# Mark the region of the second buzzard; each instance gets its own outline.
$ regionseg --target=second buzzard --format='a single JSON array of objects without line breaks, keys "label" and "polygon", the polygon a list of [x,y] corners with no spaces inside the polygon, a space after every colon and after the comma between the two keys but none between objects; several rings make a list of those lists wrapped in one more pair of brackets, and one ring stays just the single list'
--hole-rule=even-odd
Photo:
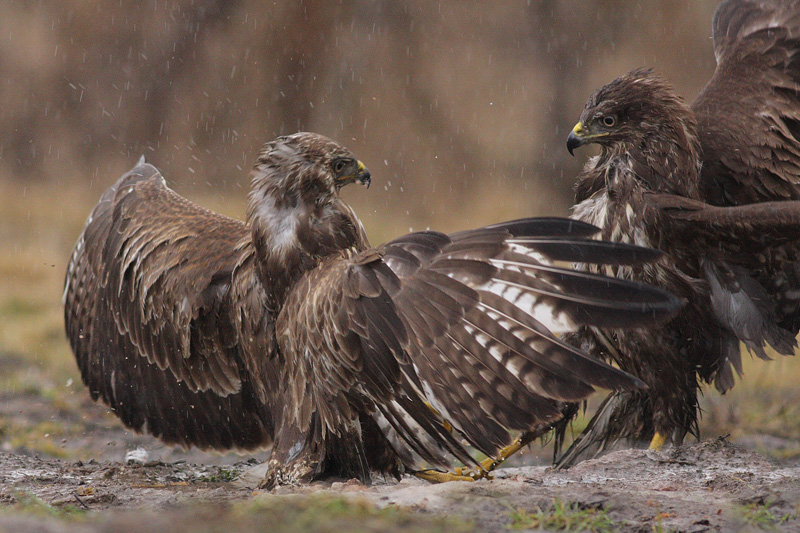
[{"label": "second buzzard", "polygon": [[780,354],[793,355],[800,323],[800,203],[791,200],[800,199],[800,4],[795,1],[727,1],[718,8],[713,25],[717,69],[713,77],[691,107],[686,106],[665,81],[648,70],[637,69],[600,88],[590,98],[567,142],[570,151],[585,143],[598,143],[602,153],[588,162],[577,183],[574,218],[602,227],[602,238],[659,248],[666,253],[655,265],[599,269],[615,276],[652,283],[685,298],[689,304],[671,322],[644,332],[585,328],[571,340],[602,359],[612,360],[647,383],[648,390],[613,393],[598,410],[590,424],[560,461],[564,467],[621,439],[647,440],[654,449],[668,442],[681,443],[688,432],[696,432],[699,383],[712,381],[723,392],[734,385],[734,372],[741,373],[740,343],[763,359],[768,345]]}]

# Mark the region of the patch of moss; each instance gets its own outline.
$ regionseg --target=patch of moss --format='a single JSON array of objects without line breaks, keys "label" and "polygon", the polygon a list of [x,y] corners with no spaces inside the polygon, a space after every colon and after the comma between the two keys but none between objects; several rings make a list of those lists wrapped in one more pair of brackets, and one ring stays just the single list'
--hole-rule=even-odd
[{"label": "patch of moss", "polygon": [[564,502],[560,498],[556,498],[552,506],[545,510],[538,506],[531,511],[517,509],[508,514],[511,520],[510,529],[540,529],[560,531],[579,531],[602,532],[616,531],[619,527],[607,514],[606,510],[594,508],[582,508],[578,502]]},{"label": "patch of moss", "polygon": [[427,515],[415,512],[410,509],[391,505],[381,508],[363,499],[353,499],[327,494],[319,494],[307,497],[295,495],[288,496],[272,495],[261,496],[249,502],[235,505],[232,513],[237,526],[247,528],[248,523],[261,525],[260,530],[280,532],[306,531],[311,532],[356,530],[362,532],[389,533],[408,530],[424,532],[466,532],[475,529],[472,524],[456,518]]},{"label": "patch of moss", "polygon": [[777,526],[792,520],[796,520],[800,512],[800,508],[797,508],[792,512],[782,514],[774,509],[771,502],[756,502],[744,505],[739,508],[739,512],[746,523],[754,527],[764,530],[772,530],[777,528]]},{"label": "patch of moss", "polygon": [[12,496],[13,502],[6,510],[13,512],[42,517],[55,518],[61,520],[74,521],[83,520],[86,515],[86,511],[78,506],[66,505],[56,507],[45,502],[36,495],[22,491],[18,491]]},{"label": "patch of moss", "polygon": [[232,468],[216,467],[212,473],[208,475],[202,476],[197,481],[212,483],[227,483],[237,480],[239,473],[238,469]]}]

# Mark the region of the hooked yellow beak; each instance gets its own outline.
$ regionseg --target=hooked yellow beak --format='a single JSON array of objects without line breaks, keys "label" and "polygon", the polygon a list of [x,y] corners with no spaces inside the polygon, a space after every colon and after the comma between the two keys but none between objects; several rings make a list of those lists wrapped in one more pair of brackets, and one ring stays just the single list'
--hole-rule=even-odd
[{"label": "hooked yellow beak", "polygon": [[570,133],[567,140],[567,148],[571,155],[575,155],[573,153],[574,149],[588,143],[596,141],[595,139],[609,135],[609,132],[603,131],[592,133],[592,127],[586,128],[582,122],[578,122]]},{"label": "hooked yellow beak", "polygon": [[363,163],[359,159],[357,162],[357,173],[353,179],[368,188],[371,183],[371,177],[370,173]]},{"label": "hooked yellow beak", "polygon": [[585,130],[582,122],[578,122],[574,127],[570,133],[567,140],[567,148],[570,154],[574,156],[574,149],[586,144]]},{"label": "hooked yellow beak", "polygon": [[368,188],[371,182],[371,176],[369,171],[363,163],[360,160],[356,162],[356,167],[354,172],[338,177],[337,181],[340,187],[356,181]]}]

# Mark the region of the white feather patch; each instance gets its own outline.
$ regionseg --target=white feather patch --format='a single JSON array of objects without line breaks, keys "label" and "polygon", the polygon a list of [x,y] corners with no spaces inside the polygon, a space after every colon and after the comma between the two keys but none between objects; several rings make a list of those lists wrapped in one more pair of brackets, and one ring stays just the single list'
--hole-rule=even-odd
[{"label": "white feather patch", "polygon": [[513,240],[507,240],[506,243],[509,247],[511,251],[523,255],[540,263],[549,265],[553,263],[548,257],[522,244]]},{"label": "white feather patch", "polygon": [[523,357],[515,352],[511,355],[505,345],[499,343],[490,337],[471,326],[465,325],[467,331],[496,361],[502,365],[521,382],[525,384],[532,391],[541,396],[549,397],[548,393],[540,388],[536,382],[529,380],[523,372]]},{"label": "white feather patch", "polygon": [[141,447],[136,448],[128,451],[125,455],[124,459],[124,463],[131,463],[145,464],[149,459],[149,452],[145,448]]},{"label": "white feather patch", "polygon": [[598,193],[571,208],[573,212],[572,218],[586,222],[601,228],[605,227],[607,218],[608,208],[608,194]]},{"label": "white feather patch", "polygon": [[278,253],[297,245],[297,228],[304,211],[300,205],[292,208],[278,207],[273,197],[267,195],[256,205],[255,214],[263,223],[263,227],[269,229],[265,236],[270,249]]},{"label": "white feather patch", "polygon": [[489,292],[501,297],[542,324],[552,332],[561,333],[575,330],[577,326],[568,314],[557,311],[553,305],[547,301],[542,299],[534,292],[497,279],[493,279],[476,288],[476,290]]}]

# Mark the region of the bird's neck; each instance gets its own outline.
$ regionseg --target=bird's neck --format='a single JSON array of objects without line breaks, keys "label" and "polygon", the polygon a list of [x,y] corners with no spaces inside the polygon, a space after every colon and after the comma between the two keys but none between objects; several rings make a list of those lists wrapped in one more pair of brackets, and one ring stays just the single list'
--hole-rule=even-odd
[{"label": "bird's neck", "polygon": [[675,135],[655,135],[649,136],[643,146],[627,147],[623,145],[605,149],[595,158],[589,161],[578,179],[576,187],[576,198],[579,202],[603,189],[620,192],[627,190],[638,190],[673,194],[695,199],[699,198],[699,144],[693,129],[689,128]]},{"label": "bird's neck", "polygon": [[362,225],[350,208],[337,198],[329,202],[309,204],[298,196],[276,189],[266,190],[254,190],[251,194],[248,210],[248,222],[256,255],[256,272],[268,295],[268,306],[272,312],[279,312],[288,293],[297,281],[307,272],[317,267],[325,258],[353,248],[364,249],[368,246]]}]

